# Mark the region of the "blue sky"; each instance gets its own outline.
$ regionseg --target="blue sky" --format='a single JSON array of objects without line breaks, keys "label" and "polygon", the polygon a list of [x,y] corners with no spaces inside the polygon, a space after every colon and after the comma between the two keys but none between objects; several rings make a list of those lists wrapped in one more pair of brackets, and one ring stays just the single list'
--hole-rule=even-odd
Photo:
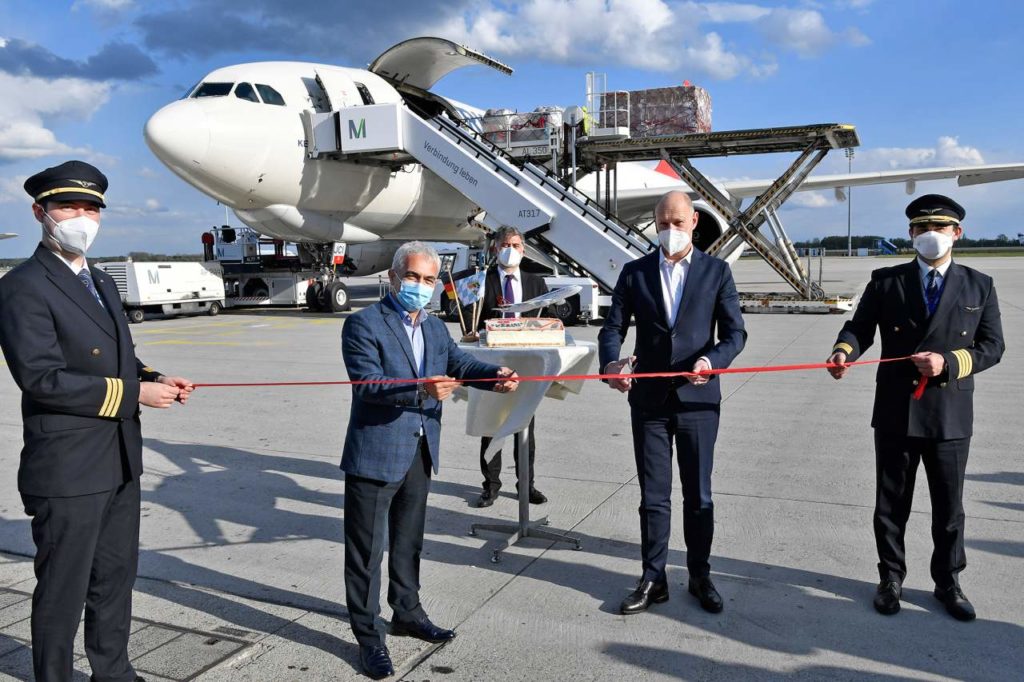
[{"label": "blue sky", "polygon": [[[446,36],[492,55],[517,69],[510,78],[483,68],[464,69],[439,82],[438,92],[480,106],[530,110],[539,105],[583,104],[585,72],[604,71],[615,90],[667,86],[690,80],[711,92],[715,130],[830,122],[855,123],[862,143],[852,164],[855,171],[976,163],[1024,162],[1020,117],[1024,107],[1024,53],[1018,45],[1024,10],[1017,3],[889,0],[794,1],[786,3],[706,3],[663,0],[531,0],[523,3],[468,0],[398,0],[371,2],[324,0],[76,0],[72,2],[0,1],[0,232],[20,232],[19,239],[0,241],[0,258],[29,255],[39,232],[20,184],[35,171],[73,157],[91,161],[109,175],[108,206],[93,254],[110,255],[136,250],[173,253],[199,253],[201,232],[224,219],[224,209],[171,174],[151,155],[141,136],[146,118],[217,66],[266,59],[294,59],[363,66],[390,45],[417,35]],[[968,235],[1018,234],[1024,180],[962,189],[949,182],[919,184],[918,192],[948,192],[966,206]],[[908,200],[901,185],[853,190],[853,233],[901,236],[906,232],[902,211]],[[827,193],[801,193],[783,209],[782,218],[795,239],[846,232],[847,206]],[[709,160],[696,165],[712,176],[727,179],[775,177],[789,161],[780,156]],[[847,159],[833,152],[818,170],[844,173]]]}]

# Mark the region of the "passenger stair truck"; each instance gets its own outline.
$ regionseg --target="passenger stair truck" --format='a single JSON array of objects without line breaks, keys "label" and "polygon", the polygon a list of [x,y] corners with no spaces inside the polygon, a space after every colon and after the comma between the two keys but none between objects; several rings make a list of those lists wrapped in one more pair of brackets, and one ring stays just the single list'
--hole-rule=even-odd
[{"label": "passenger stair truck", "polygon": [[97,268],[107,273],[115,283],[130,323],[141,323],[147,313],[168,315],[187,314],[202,314],[217,315],[224,306],[224,285],[219,265],[215,263],[183,262],[148,262],[116,261],[95,264]]},{"label": "passenger stair truck", "polygon": [[613,289],[623,265],[653,250],[656,246],[638,230],[603,212],[591,199],[561,184],[552,172],[530,161],[516,162],[470,129],[443,115],[425,118],[404,103],[392,103],[343,108],[329,113],[304,112],[310,155],[352,159],[406,153],[445,180],[487,213],[482,222],[492,230],[504,224],[519,228],[533,245],[567,267],[574,275],[591,277],[607,292]]}]

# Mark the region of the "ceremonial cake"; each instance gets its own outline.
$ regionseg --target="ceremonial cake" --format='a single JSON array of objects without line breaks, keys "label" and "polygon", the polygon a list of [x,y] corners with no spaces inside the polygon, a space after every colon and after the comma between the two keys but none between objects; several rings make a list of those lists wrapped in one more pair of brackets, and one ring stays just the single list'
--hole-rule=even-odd
[{"label": "ceremonial cake", "polygon": [[486,332],[483,343],[488,347],[560,346],[565,346],[565,330],[561,321],[553,318],[520,317],[519,318],[490,319],[485,321],[485,328]]}]

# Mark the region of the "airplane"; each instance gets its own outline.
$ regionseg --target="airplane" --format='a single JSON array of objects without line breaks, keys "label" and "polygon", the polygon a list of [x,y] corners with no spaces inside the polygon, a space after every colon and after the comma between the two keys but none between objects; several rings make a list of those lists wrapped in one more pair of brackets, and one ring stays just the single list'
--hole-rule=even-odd
[{"label": "airplane", "polygon": [[18,235],[15,233],[0,233],[0,240],[8,239],[17,237]]},{"label": "airplane", "polygon": [[[481,242],[486,237],[479,218],[487,213],[434,172],[407,157],[388,162],[313,157],[303,112],[327,113],[340,108],[402,102],[413,108],[477,126],[485,110],[434,93],[431,89],[442,77],[459,68],[480,64],[510,75],[513,69],[481,53],[443,38],[413,38],[389,48],[364,69],[294,61],[260,62],[234,65],[212,70],[178,100],[161,108],[145,123],[144,138],[152,151],[171,171],[202,192],[233,209],[241,221],[265,236],[305,245],[305,256],[320,265],[329,251],[323,244],[342,240],[349,245],[349,258],[356,266],[349,274],[373,274],[360,268],[360,260],[379,269],[403,240]],[[840,200],[846,187],[903,182],[910,194],[919,181],[954,178],[964,185],[1024,178],[1024,164],[1001,164],[807,177],[797,191],[833,189]],[[634,225],[649,217],[656,199],[671,188],[690,189],[662,163],[652,168],[634,162],[619,165],[616,210],[620,219]],[[703,250],[722,234],[728,223],[706,203],[695,199],[700,236],[694,243]],[[719,191],[736,204],[767,189],[772,180],[716,182]],[[581,178],[576,186],[585,192],[596,187],[594,174]],[[344,285],[329,281],[322,284],[324,300],[329,301],[329,288]]]}]

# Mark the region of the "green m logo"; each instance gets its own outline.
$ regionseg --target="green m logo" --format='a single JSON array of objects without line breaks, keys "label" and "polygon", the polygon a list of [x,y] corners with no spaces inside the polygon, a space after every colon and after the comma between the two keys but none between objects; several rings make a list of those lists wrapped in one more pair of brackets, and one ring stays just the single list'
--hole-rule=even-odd
[{"label": "green m logo", "polygon": [[348,133],[350,139],[361,138],[366,138],[365,123],[365,118],[359,120],[358,127],[353,119],[348,120]]}]

